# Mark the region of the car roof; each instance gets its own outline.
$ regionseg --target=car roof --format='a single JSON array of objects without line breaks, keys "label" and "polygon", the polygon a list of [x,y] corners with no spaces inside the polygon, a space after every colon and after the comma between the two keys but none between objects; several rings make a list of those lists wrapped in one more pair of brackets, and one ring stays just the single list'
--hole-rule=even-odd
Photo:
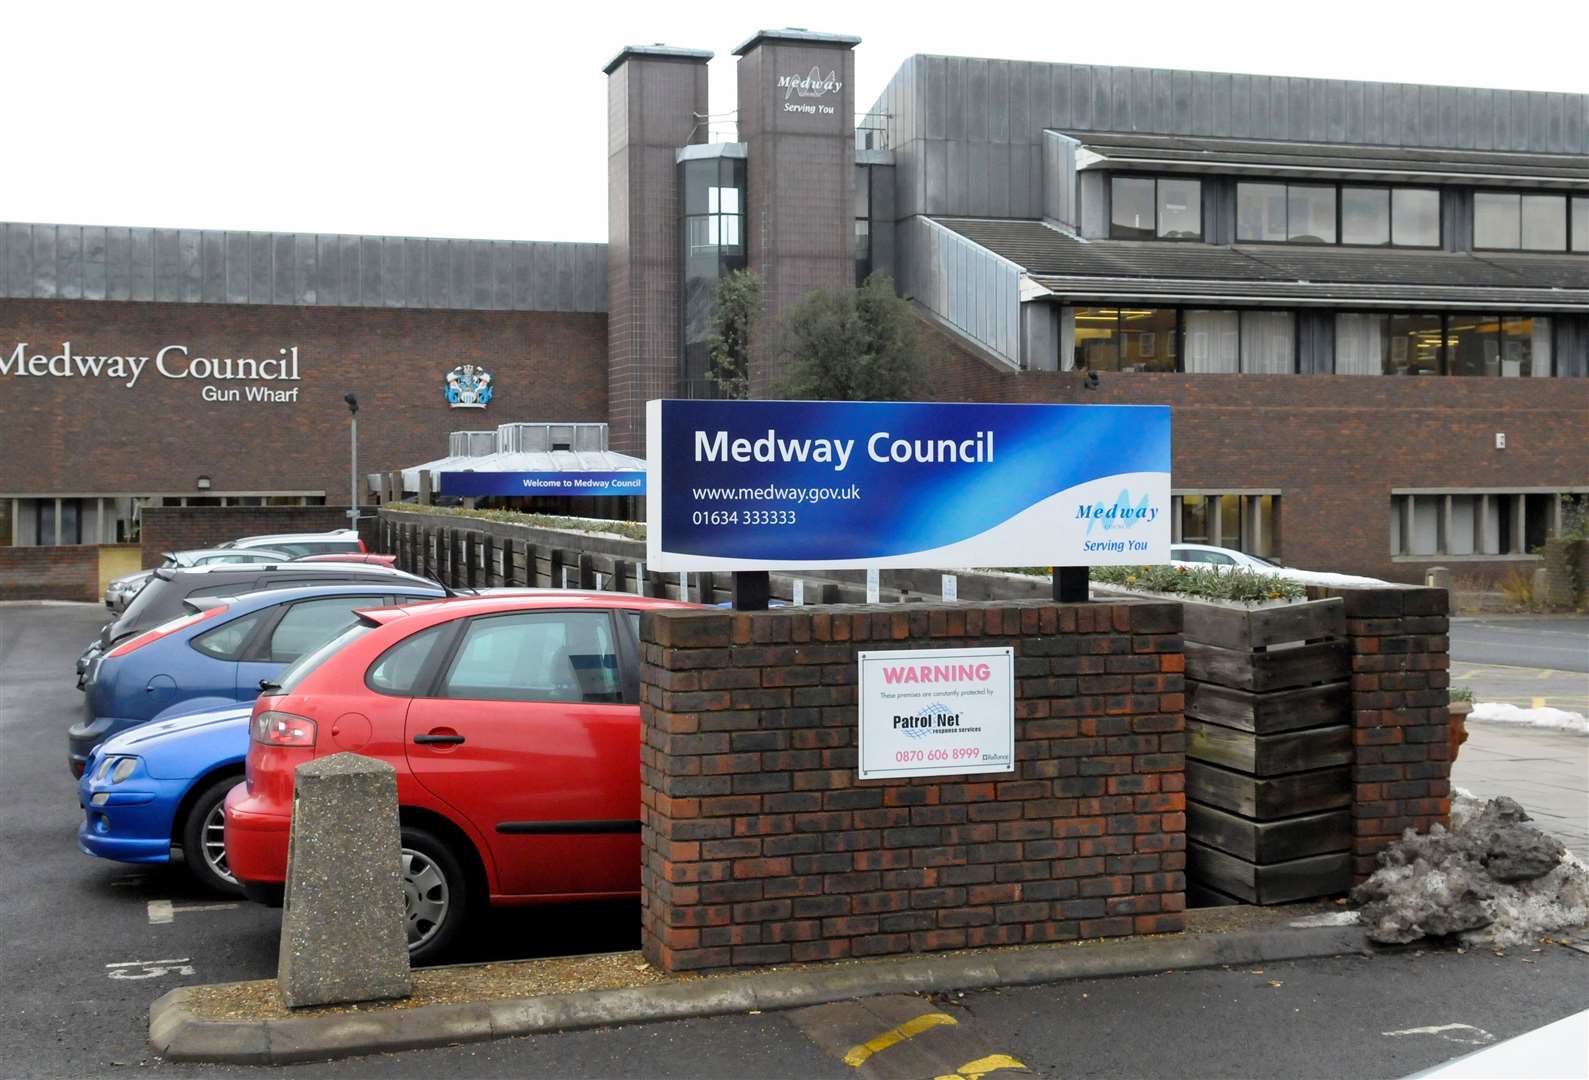
[{"label": "car roof", "polygon": [[230,542],[231,548],[247,544],[253,546],[268,546],[270,542],[321,541],[357,541],[358,535],[357,530],[344,529],[315,532],[261,534],[239,537]]},{"label": "car roof", "polygon": [[525,589],[517,592],[486,595],[456,596],[360,612],[372,623],[385,623],[409,617],[420,618],[428,622],[460,617],[518,611],[579,609],[606,610],[621,609],[658,610],[712,610],[695,603],[624,593],[550,589],[542,590]]},{"label": "car roof", "polygon": [[160,568],[159,572],[164,575],[194,575],[257,574],[278,571],[304,574],[313,573],[347,573],[377,577],[395,577],[414,580],[425,580],[394,567],[364,563],[302,563],[286,560],[278,563],[256,563],[214,564],[202,566]]},{"label": "car roof", "polygon": [[1209,551],[1231,554],[1242,555],[1246,554],[1238,549],[1234,549],[1206,544],[1193,543],[1173,542],[1171,547],[1175,548],[1192,550]]},{"label": "car roof", "polygon": [[[246,609],[309,598],[365,594],[371,590],[373,584],[357,583],[323,583],[287,588],[255,591],[233,595],[190,598],[184,602],[200,611],[224,604]],[[411,582],[383,582],[377,587],[384,593],[394,592],[412,594],[418,599],[430,597],[441,598],[441,587],[433,583]]]},{"label": "car roof", "polygon": [[164,554],[175,557],[197,558],[217,555],[236,556],[246,552],[252,557],[263,555],[276,554],[284,561],[290,560],[291,556],[279,552],[261,551],[256,548],[216,547],[185,549]]}]

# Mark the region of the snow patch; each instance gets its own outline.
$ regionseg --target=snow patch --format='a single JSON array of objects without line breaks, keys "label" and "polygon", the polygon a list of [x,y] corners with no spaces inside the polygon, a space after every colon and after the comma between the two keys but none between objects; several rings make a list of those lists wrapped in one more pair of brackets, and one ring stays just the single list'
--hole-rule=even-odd
[{"label": "snow patch", "polygon": [[1426,835],[1407,830],[1401,839],[1379,852],[1377,872],[1351,892],[1371,941],[1405,944],[1425,936],[1457,935],[1465,942],[1504,947],[1528,943],[1544,933],[1589,924],[1589,869],[1558,841],[1526,823],[1531,819],[1515,801],[1500,796],[1479,808],[1471,798],[1454,799],[1451,832],[1435,823]]},{"label": "snow patch", "polygon": [[1327,912],[1309,916],[1290,921],[1288,925],[1293,928],[1304,928],[1327,927],[1357,925],[1360,919],[1360,912],[1355,910],[1342,910],[1344,911]]},{"label": "snow patch", "polygon": [[1526,709],[1509,704],[1484,702],[1475,704],[1468,720],[1523,725],[1589,735],[1589,720],[1580,714],[1547,707]]}]

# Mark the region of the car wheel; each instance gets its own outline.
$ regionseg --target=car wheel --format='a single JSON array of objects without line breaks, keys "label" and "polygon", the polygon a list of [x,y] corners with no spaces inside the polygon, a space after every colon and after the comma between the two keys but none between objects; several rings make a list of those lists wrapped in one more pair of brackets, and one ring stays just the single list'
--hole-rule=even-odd
[{"label": "car wheel", "polygon": [[223,804],[227,794],[241,779],[236,775],[229,775],[214,781],[204,789],[190,807],[181,832],[181,840],[188,871],[199,884],[210,890],[231,895],[241,895],[240,885],[228,869],[224,840]]},{"label": "car wheel", "polygon": [[412,963],[429,963],[443,956],[457,944],[470,908],[471,899],[469,883],[454,853],[433,834],[418,827],[404,826],[401,831],[401,863],[405,919],[410,959]]}]

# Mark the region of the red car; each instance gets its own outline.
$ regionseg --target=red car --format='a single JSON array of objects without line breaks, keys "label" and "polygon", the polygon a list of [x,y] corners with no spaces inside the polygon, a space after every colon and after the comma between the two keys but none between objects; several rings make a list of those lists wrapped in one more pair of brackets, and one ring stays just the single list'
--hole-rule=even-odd
[{"label": "red car", "polygon": [[678,602],[610,593],[544,593],[465,598],[362,611],[359,624],[282,672],[279,689],[259,695],[253,713],[245,779],[225,798],[225,842],[229,868],[252,899],[280,904],[285,877],[295,767],[317,756],[347,750],[386,761],[397,769],[408,938],[414,961],[434,960],[455,944],[476,904],[504,905],[637,896],[640,864],[638,625],[641,611],[690,607]]},{"label": "red car", "polygon": [[395,567],[396,556],[391,554],[380,554],[360,552],[350,552],[346,553],[337,553],[299,556],[291,561],[298,562],[317,562],[360,563]]}]

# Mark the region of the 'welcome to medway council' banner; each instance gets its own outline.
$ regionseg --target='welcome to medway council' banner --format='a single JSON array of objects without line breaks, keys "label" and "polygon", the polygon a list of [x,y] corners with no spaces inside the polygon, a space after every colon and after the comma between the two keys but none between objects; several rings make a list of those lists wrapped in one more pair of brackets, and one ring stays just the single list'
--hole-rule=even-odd
[{"label": "'welcome to medway council' banner", "polygon": [[1165,406],[1056,405],[657,400],[647,403],[648,563],[656,570],[756,570],[813,567],[938,567],[1136,564],[1168,561],[1170,534],[1171,417]]},{"label": "'welcome to medway council' banner", "polygon": [[488,496],[642,496],[646,494],[646,474],[638,471],[574,472],[492,472],[456,471],[440,473],[439,494],[447,496],[481,497]]}]

